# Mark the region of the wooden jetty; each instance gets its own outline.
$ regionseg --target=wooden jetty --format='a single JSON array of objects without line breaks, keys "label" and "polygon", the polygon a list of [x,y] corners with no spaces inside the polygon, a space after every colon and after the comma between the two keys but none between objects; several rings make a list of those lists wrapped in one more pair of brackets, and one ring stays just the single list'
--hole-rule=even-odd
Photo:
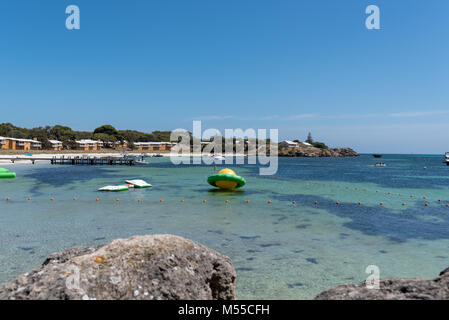
[{"label": "wooden jetty", "polygon": [[34,165],[35,161],[50,161],[51,164],[56,165],[126,165],[131,166],[136,165],[136,158],[128,156],[115,157],[109,156],[102,157],[86,156],[55,156],[51,158],[45,157],[1,157],[0,159],[5,160],[9,160],[13,163],[16,161],[31,161]]}]

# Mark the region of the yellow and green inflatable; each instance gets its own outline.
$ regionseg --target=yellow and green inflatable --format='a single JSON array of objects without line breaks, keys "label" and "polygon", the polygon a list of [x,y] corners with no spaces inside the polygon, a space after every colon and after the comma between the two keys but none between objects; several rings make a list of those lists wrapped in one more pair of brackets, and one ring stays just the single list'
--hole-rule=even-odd
[{"label": "yellow and green inflatable", "polygon": [[12,179],[16,177],[16,174],[14,172],[10,172],[9,170],[2,168],[0,168],[0,179]]},{"label": "yellow and green inflatable", "polygon": [[207,182],[211,185],[218,188],[223,189],[234,189],[239,188],[245,185],[247,183],[243,177],[239,176],[231,169],[226,168],[219,171],[218,173],[208,177]]}]

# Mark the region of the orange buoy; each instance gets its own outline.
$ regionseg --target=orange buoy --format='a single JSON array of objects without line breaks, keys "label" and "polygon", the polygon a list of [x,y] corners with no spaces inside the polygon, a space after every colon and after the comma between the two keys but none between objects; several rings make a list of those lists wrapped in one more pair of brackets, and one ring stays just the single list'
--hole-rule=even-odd
[{"label": "orange buoy", "polygon": [[446,207],[449,207],[449,204],[446,204]]},{"label": "orange buoy", "polygon": [[358,202],[358,205],[361,205],[361,202]]},{"label": "orange buoy", "polygon": [[340,205],[340,202],[338,201],[335,203],[338,205]]},{"label": "orange buoy", "polygon": [[402,202],[402,206],[405,206],[407,204],[403,203]]},{"label": "orange buoy", "polygon": [[97,256],[94,260],[94,262],[98,264],[101,263],[105,262],[106,258],[102,255],[101,256]]},{"label": "orange buoy", "polygon": [[250,203],[250,200],[246,200],[246,203]]},{"label": "orange buoy", "polygon": [[10,198],[8,197],[5,199],[8,201],[10,201]]},{"label": "orange buoy", "polygon": [[383,206],[383,202],[380,202],[380,206]]},{"label": "orange buoy", "polygon": [[143,201],[140,199],[138,199],[137,202],[140,203]]},{"label": "orange buoy", "polygon": [[316,205],[318,205],[318,202],[316,201],[313,203]]},{"label": "orange buoy", "polygon": [[376,190],[376,194],[377,193],[380,191]]},{"label": "orange buoy", "polygon": [[121,200],[117,198],[116,201],[117,202],[119,202]]},{"label": "orange buoy", "polygon": [[162,203],[164,200],[161,199],[160,202]]},{"label": "orange buoy", "polygon": [[54,201],[54,198],[53,197],[49,200]]},{"label": "orange buoy", "polygon": [[425,205],[427,207],[430,205],[426,202]]},{"label": "orange buoy", "polygon": [[26,200],[30,201],[32,199],[30,197]]},{"label": "orange buoy", "polygon": [[181,200],[181,203],[184,203],[184,200]]},{"label": "orange buoy", "polygon": [[268,200],[268,204],[271,204],[271,200]]},{"label": "orange buoy", "polygon": [[423,198],[423,199],[427,199],[425,195]]},{"label": "orange buoy", "polygon": [[77,201],[77,198],[73,198],[74,201]]},{"label": "orange buoy", "polygon": [[99,198],[96,198],[97,203],[99,200]]},{"label": "orange buoy", "polygon": [[225,203],[229,203],[229,200],[225,200]]},{"label": "orange buoy", "polygon": [[391,195],[391,192],[388,192],[388,195]]},{"label": "orange buoy", "polygon": [[203,200],[203,203],[206,203],[207,201],[208,200]]},{"label": "orange buoy", "polygon": [[292,204],[295,205],[296,203],[296,201],[292,201]]}]

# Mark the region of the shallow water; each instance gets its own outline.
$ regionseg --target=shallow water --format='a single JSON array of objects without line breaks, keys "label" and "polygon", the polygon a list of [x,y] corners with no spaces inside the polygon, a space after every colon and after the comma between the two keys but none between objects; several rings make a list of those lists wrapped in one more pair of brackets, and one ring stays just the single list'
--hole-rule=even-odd
[{"label": "shallow water", "polygon": [[[359,283],[368,277],[365,270],[368,265],[378,265],[381,277],[433,277],[449,265],[449,201],[449,167],[446,167],[441,156],[411,156],[387,155],[381,160],[389,165],[385,169],[372,166],[377,161],[370,156],[356,158],[334,159],[279,158],[279,172],[275,178],[257,176],[257,166],[245,165],[229,166],[247,179],[247,185],[239,192],[218,192],[206,184],[207,176],[213,173],[213,165],[175,166],[166,158],[151,158],[149,167],[113,167],[29,165],[17,165],[9,169],[18,173],[15,180],[0,180],[0,284],[10,280],[32,268],[39,266],[50,253],[74,246],[105,243],[116,238],[142,234],[170,233],[186,237],[204,244],[230,257],[237,271],[237,299],[309,299],[324,290],[342,283]],[[133,178],[142,178],[153,184],[153,188],[117,193],[100,193],[96,191],[101,186],[120,183]]]}]

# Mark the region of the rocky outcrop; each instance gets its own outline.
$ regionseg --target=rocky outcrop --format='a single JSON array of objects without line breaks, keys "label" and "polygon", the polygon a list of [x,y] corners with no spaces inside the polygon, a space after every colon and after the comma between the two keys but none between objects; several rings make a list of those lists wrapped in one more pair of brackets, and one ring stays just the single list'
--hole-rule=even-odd
[{"label": "rocky outcrop", "polygon": [[359,156],[357,152],[350,148],[334,148],[322,149],[314,147],[306,146],[301,146],[295,147],[280,147],[278,153],[279,156],[288,157],[352,157]]},{"label": "rocky outcrop", "polygon": [[149,299],[215,299],[226,300],[235,298],[234,288],[236,276],[231,260],[215,251],[195,242],[172,235],[148,235],[144,236],[135,236],[128,239],[117,239],[106,245],[72,248],[49,256],[41,267],[20,276],[15,280],[0,287],[0,299]]},{"label": "rocky outcrop", "polygon": [[434,300],[449,299],[449,268],[441,272],[439,276],[433,279],[421,279],[417,278],[405,279],[400,278],[392,279],[386,279],[380,280],[379,289],[370,289],[363,283],[359,285],[341,285],[321,293],[314,299],[321,300]]}]

